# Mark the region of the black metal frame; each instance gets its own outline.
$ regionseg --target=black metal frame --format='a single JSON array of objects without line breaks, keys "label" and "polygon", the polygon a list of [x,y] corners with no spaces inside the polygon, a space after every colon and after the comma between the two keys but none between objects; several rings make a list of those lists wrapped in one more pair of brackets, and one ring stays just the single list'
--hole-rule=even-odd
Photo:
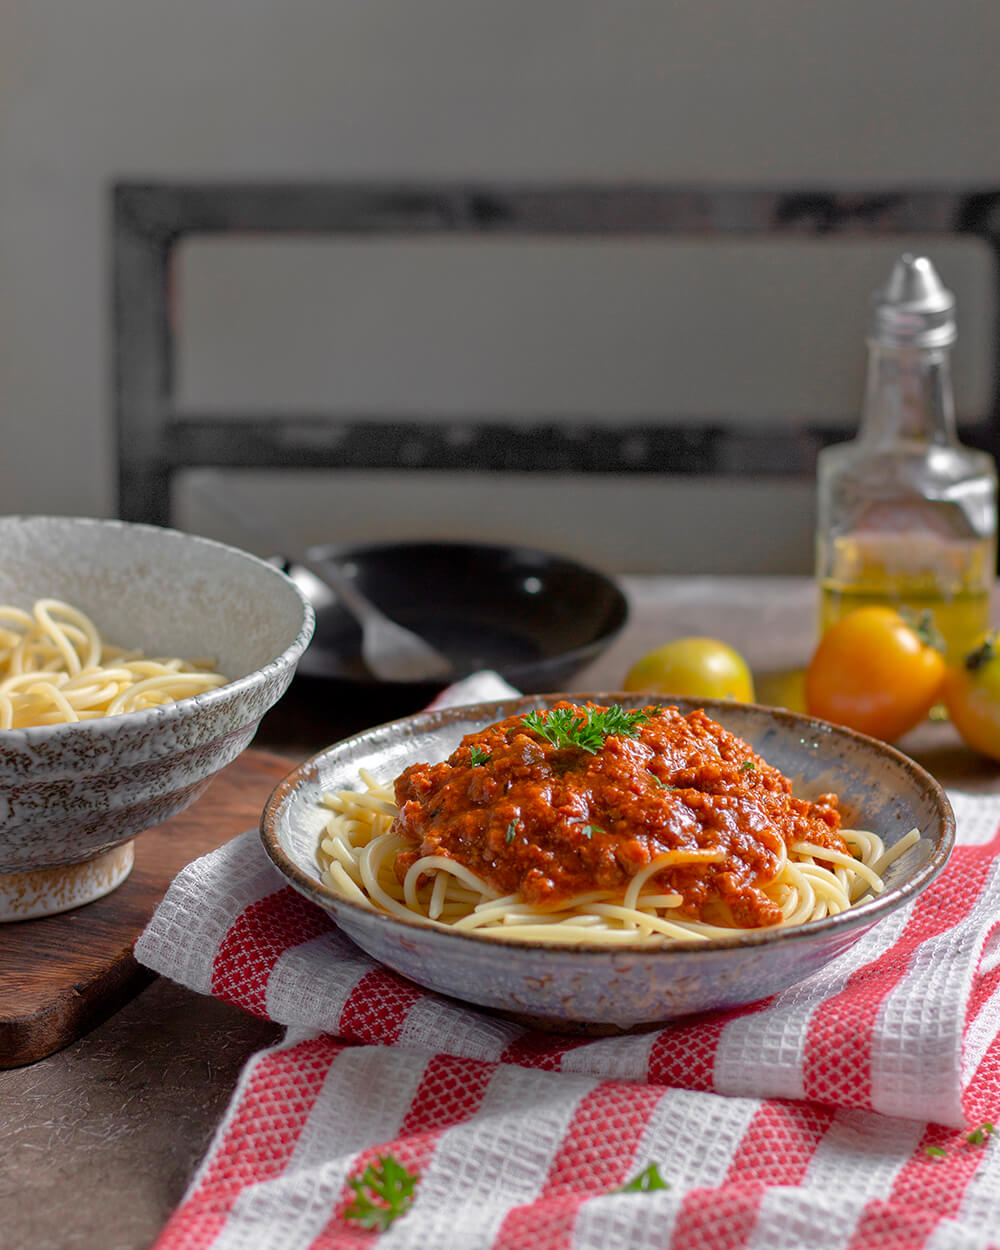
[{"label": "black metal frame", "polygon": [[[818,448],[851,432],[790,422],[786,428],[744,432],[722,421],[610,426],[567,419],[530,423],[514,418],[464,424],[427,415],[411,421],[396,413],[377,420],[341,415],[212,416],[177,412],[173,400],[173,341],[168,302],[171,251],[184,236],[237,233],[411,236],[415,235],[629,237],[753,237],[973,235],[991,248],[1000,310],[1000,189],[899,189],[841,192],[668,187],[643,185],[560,185],[548,186],[356,183],[123,183],[112,189],[114,389],[118,460],[118,515],[127,520],[169,524],[171,476],[190,467],[481,470],[798,476],[813,473]],[[990,413],[962,434],[964,441],[996,453],[1000,445],[1000,402],[995,395]],[[993,380],[1000,379],[1000,330],[998,326]]]}]

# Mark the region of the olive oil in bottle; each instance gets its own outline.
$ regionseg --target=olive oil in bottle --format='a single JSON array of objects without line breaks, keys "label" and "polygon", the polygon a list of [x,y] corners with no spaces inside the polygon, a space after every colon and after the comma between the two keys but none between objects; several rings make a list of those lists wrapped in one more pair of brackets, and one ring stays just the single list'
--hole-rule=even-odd
[{"label": "olive oil in bottle", "polygon": [[864,407],[857,439],[824,449],[818,458],[818,516],[816,567],[821,599],[820,626],[822,631],[851,609],[868,604],[885,604],[930,614],[947,647],[948,659],[956,660],[969,651],[977,635],[989,627],[989,606],[996,565],[997,481],[993,457],[964,447],[957,441],[950,373],[950,350],[956,336],[953,295],[945,289],[929,259],[903,255],[896,264],[885,288],[875,294]]}]

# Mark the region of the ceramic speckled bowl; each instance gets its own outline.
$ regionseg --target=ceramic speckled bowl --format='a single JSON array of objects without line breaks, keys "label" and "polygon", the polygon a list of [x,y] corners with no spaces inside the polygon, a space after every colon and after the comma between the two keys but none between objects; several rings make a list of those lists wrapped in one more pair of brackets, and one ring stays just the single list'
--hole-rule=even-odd
[{"label": "ceramic speckled bowl", "polygon": [[0,731],[0,920],[17,920],[63,911],[106,893],[122,881],[132,866],[131,838],[184,809],[203,791],[215,773],[238,756],[250,742],[265,711],[281,697],[313,632],[313,611],[294,584],[271,565],[237,549],[168,529],[84,518],[0,516],[0,603],[29,608],[38,597],[61,598],[88,613],[106,640],[153,656],[210,657],[230,680],[226,686],[151,709],[76,723]]},{"label": "ceramic speckled bowl", "polygon": [[262,815],[261,831],[266,852],[292,885],[332,914],[341,929],[374,958],[426,988],[546,1027],[609,1033],[648,1026],[685,1014],[740,1005],[769,995],[801,980],[846,950],[871,926],[926,888],[945,865],[954,840],[954,816],[943,790],[922,768],[889,746],[824,722],[761,706],[706,700],[668,699],[685,712],[698,705],[792,779],[797,794],[807,798],[832,790],[839,794],[846,822],[877,831],[888,846],[916,825],[923,837],[887,870],[885,893],[843,914],[801,927],[651,950],[634,947],[545,947],[535,943],[493,940],[480,934],[451,932],[392,917],[340,898],[321,882],[315,852],[326,814],[318,802],[324,792],[357,785],[358,767],[368,768],[379,780],[392,780],[411,762],[444,760],[464,735],[502,718],[551,704],[561,698],[637,707],[649,702],[648,695],[607,693],[536,696],[424,713],[368,731],[332,747],[296,769],[276,788]]}]

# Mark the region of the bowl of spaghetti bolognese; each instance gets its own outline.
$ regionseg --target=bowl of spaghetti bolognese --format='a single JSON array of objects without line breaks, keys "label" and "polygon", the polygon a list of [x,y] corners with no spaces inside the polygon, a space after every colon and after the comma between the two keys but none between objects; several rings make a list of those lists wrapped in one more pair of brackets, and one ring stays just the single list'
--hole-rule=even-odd
[{"label": "bowl of spaghetti bolognese", "polygon": [[344,740],[298,767],[276,788],[262,814],[261,833],[266,853],[293,886],[331,914],[342,931],[373,958],[428,989],[547,1028],[610,1032],[650,1026],[681,1015],[741,1005],[776,992],[816,971],[931,883],[948,858],[954,839],[954,816],[942,787],[919,766],[888,745],[817,719],[751,704],[615,693],[532,696],[420,713]]}]

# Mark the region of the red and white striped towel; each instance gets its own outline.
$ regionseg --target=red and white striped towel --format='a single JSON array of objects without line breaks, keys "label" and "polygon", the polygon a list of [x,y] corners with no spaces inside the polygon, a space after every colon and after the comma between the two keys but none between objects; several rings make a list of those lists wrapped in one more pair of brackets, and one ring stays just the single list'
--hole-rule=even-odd
[{"label": "red and white striped towel", "polygon": [[[746,1008],[690,1019],[648,1033],[594,1041],[532,1032],[425,991],[378,966],[337,932],[327,915],[286,886],[266,859],[254,830],[189,866],[177,878],[135,949],[140,961],[201,993],[210,993],[289,1027],[284,1042],[250,1060],[204,1163],[158,1242],[158,1250],[306,1249],[365,1246],[511,1250],[613,1250],[617,1247],[791,1248],[876,1247],[976,1250],[1000,1247],[1000,800],[952,793],[960,840],[945,874],[911,906],[880,923],[834,963],[796,987]],[[388,1154],[419,1176],[412,1206],[383,1233],[369,1232],[344,1216],[355,1194],[348,1181]],[[669,1189],[613,1193],[653,1162]],[[969,1143],[968,1131],[996,1119],[998,1137]]]}]

